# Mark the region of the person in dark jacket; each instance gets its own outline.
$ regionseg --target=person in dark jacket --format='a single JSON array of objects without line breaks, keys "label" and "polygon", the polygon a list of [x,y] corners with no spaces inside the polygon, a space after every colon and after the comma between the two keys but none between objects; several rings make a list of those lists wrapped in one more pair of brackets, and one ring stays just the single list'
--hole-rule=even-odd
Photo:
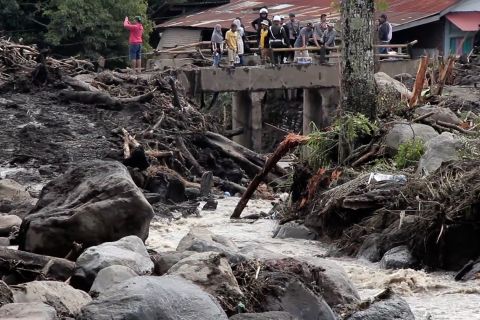
[{"label": "person in dark jacket", "polygon": [[[286,22],[285,27],[289,41],[289,45],[293,47],[300,31],[300,21],[297,20],[295,14],[293,13],[289,13],[289,18],[290,18],[288,22]],[[293,61],[294,57],[294,52],[289,53],[289,59]]]},{"label": "person in dark jacket", "polygon": [[[378,33],[379,41],[380,44],[383,45],[389,44],[392,38],[392,27],[390,23],[389,23],[386,15],[382,14],[379,19]],[[385,47],[386,48],[380,48],[379,52],[382,54],[387,54],[389,50]]]},{"label": "person in dark jacket", "polygon": [[271,26],[271,22],[268,18],[268,9],[264,8],[261,8],[259,12],[259,17],[253,21],[252,22],[251,24],[254,30],[258,32],[261,28],[261,23],[264,21],[268,21],[269,25],[270,26]]},{"label": "person in dark jacket", "polygon": [[[280,16],[275,16],[273,19],[273,25],[269,27],[269,47],[273,49],[278,48],[285,48],[289,46],[288,38],[285,29],[282,25]],[[273,64],[282,64],[285,56],[285,52],[272,52]]]}]

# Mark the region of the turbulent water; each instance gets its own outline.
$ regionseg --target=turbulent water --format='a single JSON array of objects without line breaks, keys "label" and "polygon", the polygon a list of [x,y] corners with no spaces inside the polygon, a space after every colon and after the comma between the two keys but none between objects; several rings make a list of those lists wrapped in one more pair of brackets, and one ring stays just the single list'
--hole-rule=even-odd
[{"label": "turbulent water", "polygon": [[[379,268],[377,264],[350,258],[331,258],[343,266],[356,286],[362,298],[368,298],[388,286],[408,301],[417,319],[422,320],[461,320],[480,319],[480,280],[465,282],[454,282],[452,273],[428,273],[421,271],[409,270],[384,270]],[[178,243],[191,227],[196,226],[206,227],[214,233],[228,237],[240,247],[251,245],[256,245],[281,254],[306,260],[310,260],[325,256],[327,251],[327,246],[319,242],[293,239],[272,239],[272,233],[276,226],[276,221],[263,219],[253,222],[232,222],[229,218],[239,198],[232,197],[219,200],[218,210],[214,211],[201,211],[201,217],[192,217],[169,222],[165,221],[159,221],[152,224],[149,238],[147,242],[148,246],[159,251],[175,250]],[[270,201],[256,200],[250,202],[244,214],[264,212],[268,212],[271,207]]]}]

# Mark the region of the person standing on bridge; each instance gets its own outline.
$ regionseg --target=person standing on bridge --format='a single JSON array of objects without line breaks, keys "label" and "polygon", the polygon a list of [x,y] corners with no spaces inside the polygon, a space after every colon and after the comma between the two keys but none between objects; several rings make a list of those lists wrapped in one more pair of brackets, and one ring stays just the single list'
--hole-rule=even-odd
[{"label": "person standing on bridge", "polygon": [[226,44],[227,48],[229,64],[230,67],[234,67],[236,58],[237,56],[238,45],[237,38],[237,25],[235,24],[231,24],[231,29],[226,32],[225,39]]},{"label": "person standing on bridge", "polygon": [[308,50],[306,50],[308,43],[309,39],[313,36],[313,24],[310,22],[308,22],[305,27],[301,29],[297,38],[294,45],[295,48],[301,48],[304,50],[296,50],[295,53],[295,58],[308,57],[309,57]]},{"label": "person standing on bridge", "polygon": [[131,63],[131,68],[135,71],[141,72],[141,57],[142,45],[143,41],[142,38],[144,29],[141,22],[141,18],[142,17],[138,16],[134,18],[134,23],[130,23],[129,18],[125,16],[124,23],[124,27],[130,31],[129,40],[129,55]]},{"label": "person standing on bridge", "polygon": [[268,62],[270,54],[269,53],[269,37],[270,39],[269,25],[268,21],[264,20],[266,21],[262,21],[258,41],[262,64],[266,64]]},{"label": "person standing on bridge", "polygon": [[[393,30],[391,24],[388,22],[386,14],[382,14],[379,19],[378,34],[379,40],[381,45],[388,45],[392,39],[392,32]],[[388,54],[388,48],[386,47],[381,47],[383,48],[379,48],[379,53],[382,54]]]},{"label": "person standing on bridge", "polygon": [[[300,23],[296,18],[294,13],[289,13],[289,17],[290,19],[285,25],[286,31],[288,36],[289,42],[290,47],[294,47],[294,45],[300,31]],[[290,60],[292,60],[293,62],[294,54],[293,52],[289,54]]]},{"label": "person standing on bridge", "polygon": [[245,52],[244,40],[245,34],[244,28],[242,26],[241,21],[240,19],[236,19],[232,22],[237,26],[237,54],[239,58],[239,64],[243,66],[244,61],[243,60],[243,56]]},{"label": "person standing on bridge", "polygon": [[213,66],[215,67],[219,67],[223,52],[223,43],[224,41],[222,33],[221,24],[216,24],[212,34],[211,40],[213,57]]},{"label": "person standing on bridge", "polygon": [[268,12],[267,8],[261,8],[259,12],[259,17],[254,20],[251,24],[253,29],[259,33],[259,32],[261,28],[261,23],[264,21],[268,21],[269,24],[267,25],[269,26],[271,25],[271,21],[268,18]]},{"label": "person standing on bridge", "polygon": [[[269,47],[272,49],[283,48],[287,48],[288,40],[287,35],[285,29],[281,24],[281,20],[280,16],[275,16],[273,19],[273,25],[269,29]],[[283,64],[284,52],[272,52],[273,64]]]}]

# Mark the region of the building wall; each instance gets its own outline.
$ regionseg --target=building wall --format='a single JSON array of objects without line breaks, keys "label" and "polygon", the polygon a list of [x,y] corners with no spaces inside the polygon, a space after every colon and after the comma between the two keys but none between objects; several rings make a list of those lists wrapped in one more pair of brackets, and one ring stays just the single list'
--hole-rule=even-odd
[{"label": "building wall", "polygon": [[164,30],[161,34],[161,38],[157,48],[158,50],[174,48],[175,47],[195,43],[200,41],[202,36],[201,35],[202,31],[198,29],[179,28],[174,27],[168,28]]},{"label": "building wall", "polygon": [[461,30],[449,21],[446,21],[445,31],[444,36],[444,51],[448,54],[458,54],[456,55],[468,54],[472,50],[473,46],[473,39],[476,32],[465,32]]},{"label": "building wall", "polygon": [[424,49],[430,49],[427,51],[432,51],[431,49],[436,49],[442,55],[445,49],[444,45],[445,33],[445,26],[446,22],[444,18],[440,20],[423,25],[399,31],[393,33],[392,43],[399,44],[407,43],[418,39],[418,43],[413,47],[414,51],[418,53],[423,54]]}]

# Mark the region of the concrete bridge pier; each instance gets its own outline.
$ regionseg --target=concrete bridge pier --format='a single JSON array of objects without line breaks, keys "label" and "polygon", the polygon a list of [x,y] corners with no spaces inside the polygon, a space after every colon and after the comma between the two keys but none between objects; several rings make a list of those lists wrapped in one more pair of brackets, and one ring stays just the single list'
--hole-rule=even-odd
[{"label": "concrete bridge pier", "polygon": [[262,147],[262,100],[265,94],[264,92],[252,92],[244,90],[244,91],[232,92],[232,129],[243,128],[243,133],[232,138],[236,142],[246,147],[256,151],[260,151]]},{"label": "concrete bridge pier", "polygon": [[340,93],[338,87],[324,87],[322,88],[318,88],[304,89],[303,94],[303,134],[309,134],[311,131],[311,124],[312,122],[320,129],[326,128],[332,124],[339,101]]}]

